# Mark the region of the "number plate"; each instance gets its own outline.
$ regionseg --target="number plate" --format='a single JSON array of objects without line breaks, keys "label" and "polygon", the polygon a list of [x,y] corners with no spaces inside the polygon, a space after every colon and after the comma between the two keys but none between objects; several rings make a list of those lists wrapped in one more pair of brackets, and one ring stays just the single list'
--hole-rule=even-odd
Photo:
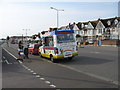
[{"label": "number plate", "polygon": [[65,52],[64,55],[64,57],[71,57],[72,55],[72,53],[70,52]]}]

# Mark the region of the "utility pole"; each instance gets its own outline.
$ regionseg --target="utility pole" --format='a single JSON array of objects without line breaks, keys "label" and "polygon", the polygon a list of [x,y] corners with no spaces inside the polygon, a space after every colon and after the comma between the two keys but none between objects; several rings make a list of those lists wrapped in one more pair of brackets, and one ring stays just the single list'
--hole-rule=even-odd
[{"label": "utility pole", "polygon": [[27,31],[29,30],[30,32],[30,29],[21,29],[26,31],[26,43],[27,41]]}]

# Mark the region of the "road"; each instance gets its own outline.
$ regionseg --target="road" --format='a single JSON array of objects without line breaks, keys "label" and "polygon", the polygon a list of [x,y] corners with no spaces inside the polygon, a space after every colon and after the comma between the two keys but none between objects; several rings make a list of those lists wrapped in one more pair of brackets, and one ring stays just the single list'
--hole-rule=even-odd
[{"label": "road", "polygon": [[2,89],[2,47],[0,45],[0,89]]},{"label": "road", "polygon": [[104,79],[110,81],[112,81],[116,83],[118,80],[118,48],[116,47],[87,47],[83,48],[79,48],[79,56],[74,58],[74,61],[67,63],[62,63],[62,64],[70,67],[74,67],[73,68],[78,70],[79,71],[86,72],[90,74],[92,74],[98,78]]},{"label": "road", "polygon": [[[98,78],[105,80],[110,81],[114,83],[118,83],[118,47],[97,47],[93,46],[95,47],[90,46],[92,47],[79,48],[79,56],[78,56],[73,59],[74,60],[69,62],[65,62],[63,61],[59,62],[59,66],[60,65],[67,68],[80,72],[82,72],[82,73],[90,75],[95,77]],[[17,49],[17,45],[13,44],[15,45],[12,45],[10,46]],[[38,58],[39,60],[39,57]]]},{"label": "road", "polygon": [[[103,49],[96,47],[91,47],[79,48],[79,56],[74,58],[73,61],[59,61],[59,63],[51,63],[48,59],[44,58],[41,58],[37,55],[28,55],[30,56],[30,60],[26,59],[23,63],[18,63],[20,62],[16,61],[17,55],[17,47],[11,45],[11,47],[6,47],[4,44],[3,55],[3,64],[3,88],[48,88],[117,88],[117,81],[116,83],[117,77],[116,79],[117,73],[117,66],[115,65],[117,61],[117,59],[114,55],[109,57],[105,57],[102,55],[103,53],[102,51],[105,49],[101,48]],[[114,49],[109,49],[104,52],[110,55],[106,52],[110,52],[109,50],[113,51],[112,53],[116,53],[116,48],[113,50]],[[13,84],[9,82],[13,81],[14,80]],[[112,57],[114,56],[114,58],[112,58]],[[10,56],[13,55],[15,56]],[[112,73],[115,72],[114,74]],[[92,48],[92,52],[91,50]]]}]

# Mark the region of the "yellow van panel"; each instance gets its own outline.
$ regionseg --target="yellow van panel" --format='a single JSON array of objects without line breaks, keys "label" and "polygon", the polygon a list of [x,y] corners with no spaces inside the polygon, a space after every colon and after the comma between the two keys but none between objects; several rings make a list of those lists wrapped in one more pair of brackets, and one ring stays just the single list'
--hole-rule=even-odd
[{"label": "yellow van panel", "polygon": [[[60,59],[64,58],[64,57],[63,53],[62,55],[54,55],[52,56],[56,59]],[[40,54],[44,57],[50,58],[50,54],[44,54],[42,53]],[[77,56],[78,54],[78,52],[74,52],[76,53],[72,53],[72,56]]]}]

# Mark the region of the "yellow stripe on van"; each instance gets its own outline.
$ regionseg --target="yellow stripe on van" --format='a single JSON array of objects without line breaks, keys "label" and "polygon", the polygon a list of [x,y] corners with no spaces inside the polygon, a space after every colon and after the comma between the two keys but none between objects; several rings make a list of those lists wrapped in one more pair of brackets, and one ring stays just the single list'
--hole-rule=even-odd
[{"label": "yellow stripe on van", "polygon": [[78,54],[78,52],[74,52],[76,53],[72,53],[72,56],[77,56]]},{"label": "yellow stripe on van", "polygon": [[[54,55],[52,56],[56,59],[60,59],[64,58],[64,57],[63,53],[62,55]],[[50,58],[50,54],[44,54],[42,53],[40,54],[44,57]],[[74,52],[76,53],[72,53],[72,56],[77,56],[78,54],[78,52]]]},{"label": "yellow stripe on van", "polygon": [[49,54],[45,54],[41,53],[42,56],[45,57],[50,58],[50,55]]},{"label": "yellow stripe on van", "polygon": [[59,59],[64,58],[64,55],[54,55],[52,56],[56,59]]}]

